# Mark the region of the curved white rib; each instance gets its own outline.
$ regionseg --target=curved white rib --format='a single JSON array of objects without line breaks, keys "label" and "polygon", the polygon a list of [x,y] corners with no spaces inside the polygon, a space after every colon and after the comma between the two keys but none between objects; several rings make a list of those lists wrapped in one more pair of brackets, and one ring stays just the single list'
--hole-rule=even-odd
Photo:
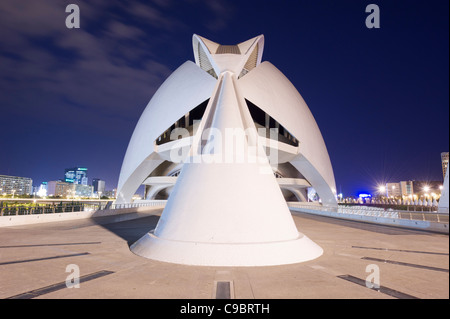
[{"label": "curved white rib", "polygon": [[329,204],[335,204],[336,200],[333,192],[336,188],[335,184],[334,175],[329,157],[324,140],[313,116],[305,102],[294,86],[275,66],[268,62],[263,62],[244,77],[239,80],[238,84],[244,97],[259,107],[287,129],[292,134],[299,140],[301,155],[292,161],[292,164],[307,178],[318,193],[322,200]]},{"label": "curved white rib", "polygon": [[[147,161],[154,151],[154,141],[168,128],[181,117],[206,100],[210,97],[216,83],[215,79],[199,68],[192,61],[187,61],[176,70],[172,74],[161,86],[154,95],[143,112],[136,126],[128,146],[124,159],[119,177],[117,203],[126,202],[131,201],[131,197],[139,186],[148,176],[151,171],[147,170],[154,166]],[[156,160],[155,156],[150,160]]]}]

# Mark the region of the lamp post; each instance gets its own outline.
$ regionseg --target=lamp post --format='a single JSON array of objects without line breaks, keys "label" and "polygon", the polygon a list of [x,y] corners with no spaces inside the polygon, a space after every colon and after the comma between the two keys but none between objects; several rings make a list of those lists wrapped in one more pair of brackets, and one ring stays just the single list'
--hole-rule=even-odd
[{"label": "lamp post", "polygon": [[424,195],[425,197],[424,201],[423,206],[428,206],[428,201],[429,195],[428,191],[429,193],[430,187],[427,185],[426,184],[423,188],[423,190],[425,193]]},{"label": "lamp post", "polygon": [[431,192],[432,202],[430,206],[431,207],[437,208],[438,205],[437,200],[437,194],[433,192],[432,194]]}]

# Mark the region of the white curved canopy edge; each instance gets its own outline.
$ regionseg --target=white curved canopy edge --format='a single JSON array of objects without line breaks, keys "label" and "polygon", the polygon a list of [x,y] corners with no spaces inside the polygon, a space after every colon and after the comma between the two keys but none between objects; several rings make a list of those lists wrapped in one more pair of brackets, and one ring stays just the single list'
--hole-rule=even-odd
[{"label": "white curved canopy edge", "polygon": [[300,154],[291,162],[310,182],[324,202],[335,205],[336,201],[334,192],[336,188],[334,175],[327,149],[321,133],[317,124],[312,114],[304,100],[296,89],[288,79],[274,66],[269,62],[264,62],[238,81],[240,89],[244,97],[259,107],[265,112],[270,115],[296,137],[300,144]]},{"label": "white curved canopy edge", "polygon": [[159,136],[178,119],[206,100],[210,97],[216,83],[215,79],[199,68],[193,61],[188,61],[183,64],[170,75],[156,92],[144,110],[136,126],[128,146],[123,162],[119,178],[118,188],[117,203],[129,202],[131,197],[139,186],[145,179],[150,172],[139,168],[146,165],[146,159],[154,152],[154,141]]}]

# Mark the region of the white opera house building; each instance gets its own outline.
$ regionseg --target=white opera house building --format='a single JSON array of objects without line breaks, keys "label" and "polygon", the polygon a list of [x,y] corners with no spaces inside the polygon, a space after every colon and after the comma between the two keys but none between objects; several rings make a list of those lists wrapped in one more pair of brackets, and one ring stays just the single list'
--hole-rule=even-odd
[{"label": "white opera house building", "polygon": [[318,205],[337,206],[335,180],[327,149],[317,124],[307,105],[292,83],[270,62],[262,61],[264,38],[263,34],[236,45],[222,45],[194,34],[193,47],[195,62],[187,61],[170,75],[153,96],[139,119],[129,143],[120,173],[116,203],[129,203],[140,185],[145,185],[145,200],[167,198],[167,202],[156,227],[131,246],[133,253],[148,258],[167,262],[194,265],[231,266],[258,266],[288,264],[306,261],[319,257],[324,250],[297,229],[285,200],[307,201],[307,190],[313,188],[321,200]]}]

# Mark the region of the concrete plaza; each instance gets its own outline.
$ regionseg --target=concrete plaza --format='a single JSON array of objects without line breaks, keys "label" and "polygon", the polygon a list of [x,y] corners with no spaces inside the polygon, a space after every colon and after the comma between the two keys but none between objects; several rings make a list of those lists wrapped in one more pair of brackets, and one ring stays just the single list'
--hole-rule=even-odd
[{"label": "concrete plaza", "polygon": [[[330,299],[417,298],[432,299],[449,298],[449,242],[448,235],[364,223],[298,213],[292,214],[298,229],[322,247],[325,253],[317,259],[304,263],[266,267],[203,267],[164,263],[139,257],[129,250],[129,246],[157,224],[162,209],[153,209],[139,215],[138,219],[116,222],[110,217],[101,217],[89,219],[0,228],[0,298],[37,298],[64,299],[129,298],[208,299],[217,297],[216,282],[230,282],[231,298],[242,299]],[[79,268],[81,278],[80,287],[68,289],[64,283],[71,274],[69,265],[75,265]],[[375,268],[379,269],[380,291],[366,288],[365,281]]]}]

